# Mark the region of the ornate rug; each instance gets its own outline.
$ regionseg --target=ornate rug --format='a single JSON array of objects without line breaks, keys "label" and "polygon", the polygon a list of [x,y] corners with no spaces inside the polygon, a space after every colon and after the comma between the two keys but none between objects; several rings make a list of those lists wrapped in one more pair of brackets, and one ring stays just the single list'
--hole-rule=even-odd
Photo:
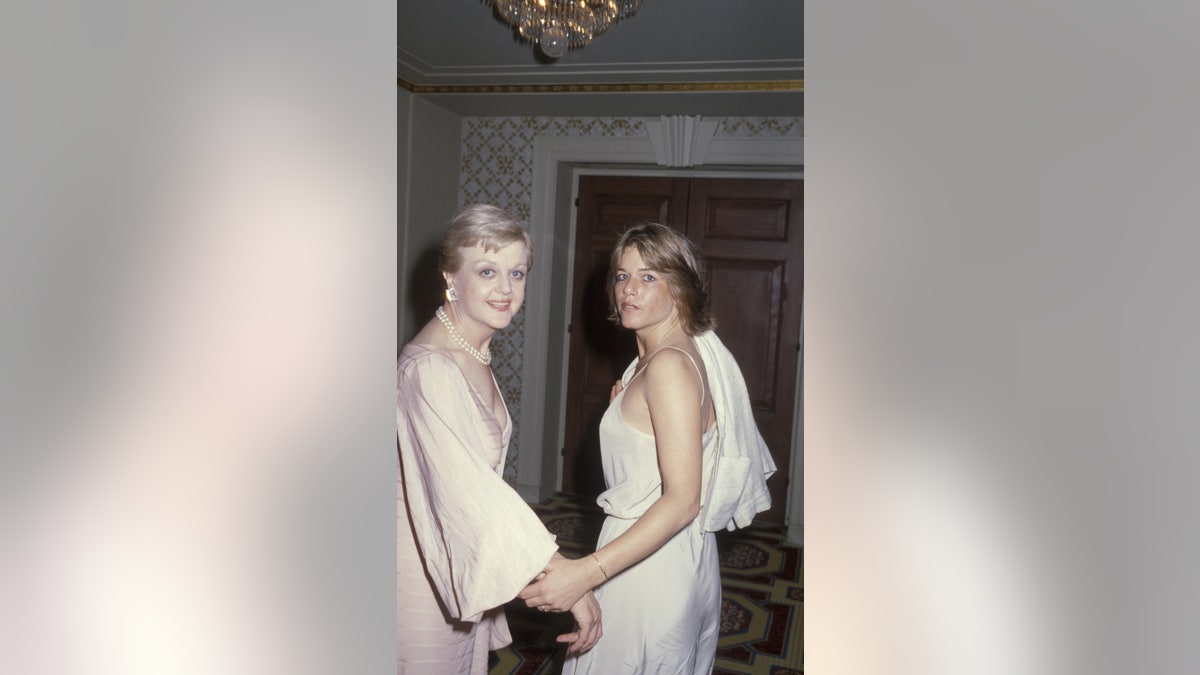
[{"label": "ornate rug", "polygon": [[[783,526],[755,524],[736,532],[717,533],[723,590],[720,638],[713,675],[797,675],[803,672],[803,556],[800,548],[787,542]],[[554,640],[555,636],[570,629],[570,615],[541,614],[516,601],[506,607],[515,643],[491,655],[490,675],[554,675],[560,672],[565,652]],[[564,556],[579,557],[593,550],[604,515],[593,502],[559,494],[533,507],[551,532],[557,535]]]}]

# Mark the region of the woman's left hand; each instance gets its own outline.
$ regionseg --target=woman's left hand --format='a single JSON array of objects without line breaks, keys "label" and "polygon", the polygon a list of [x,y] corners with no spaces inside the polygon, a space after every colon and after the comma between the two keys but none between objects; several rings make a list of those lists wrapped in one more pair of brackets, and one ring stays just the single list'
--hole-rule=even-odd
[{"label": "woman's left hand", "polygon": [[567,655],[573,655],[580,654],[590,649],[603,635],[600,606],[591,592],[586,592],[571,610],[576,622],[575,630],[570,633],[560,635],[556,638],[557,642],[568,643]]},{"label": "woman's left hand", "polygon": [[551,560],[538,580],[526,586],[518,595],[529,607],[545,611],[564,612],[570,610],[583,595],[597,585],[593,573],[599,569],[590,558],[574,560],[556,557]]}]

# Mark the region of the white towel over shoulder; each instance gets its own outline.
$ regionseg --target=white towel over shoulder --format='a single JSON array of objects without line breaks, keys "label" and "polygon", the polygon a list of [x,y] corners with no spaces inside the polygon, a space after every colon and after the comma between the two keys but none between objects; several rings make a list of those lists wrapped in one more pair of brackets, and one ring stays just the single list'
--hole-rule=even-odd
[{"label": "white towel over shoulder", "polygon": [[772,501],[765,481],[778,469],[758,429],[754,419],[744,378],[733,356],[714,332],[708,331],[694,338],[705,365],[712,399],[716,411],[719,437],[716,462],[710,474],[703,477],[705,487],[702,491],[701,525],[705,531],[734,530],[749,525],[756,514],[770,508]]}]

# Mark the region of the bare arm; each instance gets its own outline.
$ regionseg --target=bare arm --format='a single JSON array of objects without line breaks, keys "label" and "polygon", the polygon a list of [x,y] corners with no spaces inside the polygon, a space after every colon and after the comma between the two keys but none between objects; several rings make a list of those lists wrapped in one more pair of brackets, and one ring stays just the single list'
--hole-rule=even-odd
[{"label": "bare arm", "polygon": [[[629,530],[590,556],[575,560],[553,558],[543,579],[527,587],[520,594],[530,607],[545,606],[560,612],[574,604],[583,593],[596,586],[615,575],[647,557],[694,520],[699,512],[702,464],[701,453],[701,383],[693,366],[685,355],[675,350],[663,350],[647,367],[641,378],[641,386],[655,438],[659,469],[663,480],[662,494]],[[637,390],[631,388],[624,403],[637,403],[627,398]]]}]

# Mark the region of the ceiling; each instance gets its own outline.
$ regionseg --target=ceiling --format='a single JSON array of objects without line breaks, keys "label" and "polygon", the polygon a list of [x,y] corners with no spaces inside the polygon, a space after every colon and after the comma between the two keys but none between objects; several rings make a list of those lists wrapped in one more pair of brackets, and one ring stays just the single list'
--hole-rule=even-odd
[{"label": "ceiling", "polygon": [[544,57],[534,45],[523,42],[484,0],[400,0],[398,7],[398,77],[400,85],[442,107],[462,115],[633,116],[695,114],[710,116],[797,116],[803,114],[803,0],[645,0],[637,14],[613,25],[584,48],[574,49],[556,61]]}]

